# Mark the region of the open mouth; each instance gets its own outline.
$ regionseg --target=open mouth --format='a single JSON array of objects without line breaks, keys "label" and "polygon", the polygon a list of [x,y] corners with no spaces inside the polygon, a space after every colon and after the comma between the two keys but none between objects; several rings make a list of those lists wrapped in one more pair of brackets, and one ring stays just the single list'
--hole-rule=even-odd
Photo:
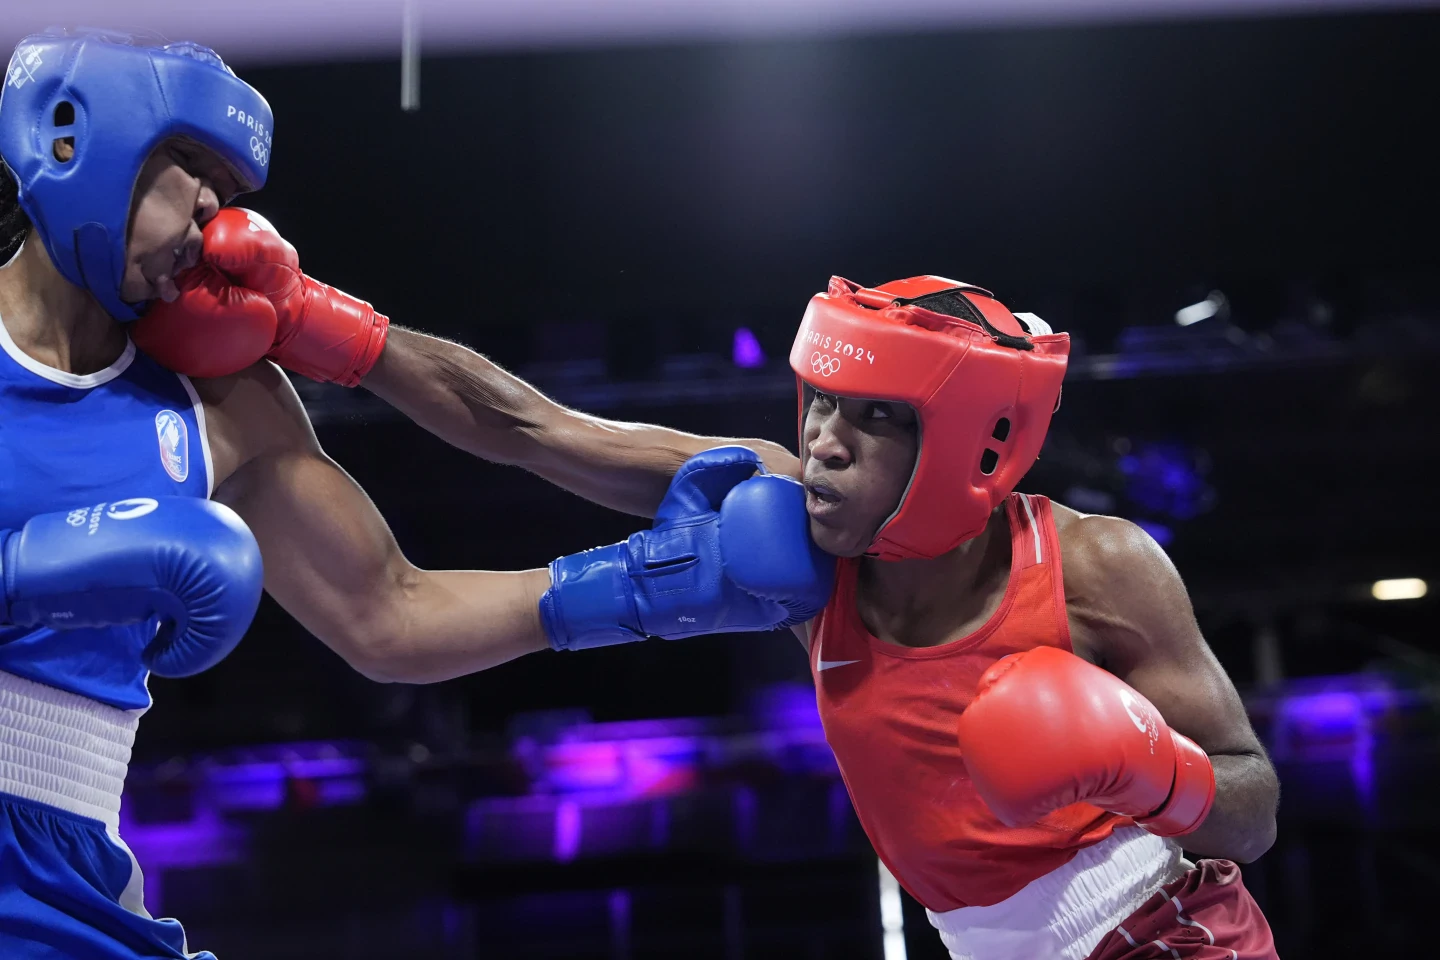
[{"label": "open mouth", "polygon": [[845,498],[828,484],[823,481],[806,481],[804,485],[806,490],[806,504],[808,512],[813,516],[827,514],[839,508]]}]

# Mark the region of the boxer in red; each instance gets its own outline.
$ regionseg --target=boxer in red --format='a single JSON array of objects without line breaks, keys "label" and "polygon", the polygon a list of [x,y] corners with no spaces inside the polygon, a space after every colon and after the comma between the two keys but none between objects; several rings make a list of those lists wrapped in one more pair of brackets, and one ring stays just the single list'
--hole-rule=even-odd
[{"label": "boxer in red", "polygon": [[[870,290],[837,278],[811,302],[790,357],[800,386],[801,459],[766,451],[769,469],[804,479],[812,540],[840,560],[834,593],[821,615],[795,628],[810,658],[822,721],[860,819],[882,861],[925,908],[955,959],[1274,958],[1270,931],[1232,862],[1257,858],[1273,843],[1278,782],[1230,681],[1201,636],[1180,578],[1162,550],[1138,527],[1122,519],[1085,515],[1012,489],[1036,459],[1060,395],[1069,342],[1032,315],[1013,314],[980,287],[919,276]],[[137,326],[136,342],[182,372],[220,376],[266,356],[312,377],[366,385],[432,432],[481,457],[525,466],[552,481],[620,509],[649,512],[680,458],[668,430],[579,417],[465,348],[394,327],[372,308],[298,274],[296,255],[264,221],[236,212],[231,236],[222,218],[206,229],[205,280],[187,279],[177,300],[155,307]]]},{"label": "boxer in red", "polygon": [[[918,277],[869,290],[839,278],[812,300],[790,356],[800,382],[801,449],[813,539],[841,558],[833,599],[805,632],[822,720],[860,818],[881,859],[923,906],[955,959],[1273,958],[1269,928],[1231,861],[1257,858],[1273,843],[1279,784],[1231,683],[1199,633],[1183,584],[1163,551],[1141,529],[1122,519],[1086,515],[1012,489],[1036,458],[1059,400],[1069,343],[1033,315],[1013,315],[987,291],[935,277]],[[1178,838],[1195,854],[1230,858],[1191,863],[1183,858]]]}]

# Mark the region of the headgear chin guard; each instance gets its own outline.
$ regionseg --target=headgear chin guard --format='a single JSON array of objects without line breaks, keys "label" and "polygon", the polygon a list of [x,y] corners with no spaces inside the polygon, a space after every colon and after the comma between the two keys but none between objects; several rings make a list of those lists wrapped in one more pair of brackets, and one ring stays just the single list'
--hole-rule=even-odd
[{"label": "headgear chin guard", "polygon": [[[139,171],[155,147],[168,137],[187,136],[216,153],[234,173],[244,193],[264,185],[270,160],[273,118],[269,105],[257,91],[236,77],[212,49],[193,44],[103,30],[54,28],[22,39],[11,58],[0,94],[0,152],[19,184],[19,198],[58,270],[68,281],[90,290],[111,316],[123,321],[136,319],[143,308],[120,299],[132,196]],[[74,153],[64,160],[58,147],[69,140]]]},{"label": "headgear chin guard", "polygon": [[[888,560],[937,557],[982,532],[993,509],[1005,499],[1037,458],[1059,399],[1069,353],[1069,335],[1055,333],[1034,315],[1014,315],[985,289],[940,277],[920,276],[868,289],[838,277],[811,300],[789,358],[798,379],[802,458],[807,407],[805,386],[830,395],[907,403],[917,412],[920,446],[911,479],[896,510],[879,528],[867,553]],[[954,294],[953,303],[966,318],[936,312],[915,303],[945,291]]]}]

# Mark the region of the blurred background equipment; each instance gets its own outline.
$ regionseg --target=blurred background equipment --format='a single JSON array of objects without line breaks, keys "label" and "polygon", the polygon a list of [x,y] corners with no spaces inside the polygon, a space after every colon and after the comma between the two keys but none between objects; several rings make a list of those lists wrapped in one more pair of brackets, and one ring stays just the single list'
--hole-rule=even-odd
[{"label": "blurred background equipment", "polygon": [[[783,361],[806,300],[834,273],[871,283],[928,271],[980,283],[1076,338],[1063,406],[1024,489],[1141,523],[1168,550],[1190,587],[1202,628],[1241,690],[1283,778],[1279,842],[1244,877],[1270,918],[1282,957],[1416,953],[1430,941],[1424,896],[1440,882],[1440,835],[1431,812],[1440,782],[1440,644],[1435,635],[1440,455],[1432,438],[1440,387],[1440,205],[1432,154],[1419,148],[1440,93],[1440,14],[1419,3],[832,0],[602,3],[253,0],[242,13],[188,2],[24,1],[7,5],[0,41],[57,20],[139,25],[213,44],[271,99],[277,118],[275,172],[253,203],[305,252],[309,271],[376,303],[398,322],[468,342],[567,403],[606,415],[794,444],[794,379]],[[183,682],[156,680],[127,795],[124,832],[145,868],[152,912],[184,917],[192,942],[224,956],[390,958],[935,958],[945,954],[921,910],[877,870],[820,731],[801,649],[780,633],[537,656],[434,688],[375,685],[352,672],[268,601],[244,645],[217,670]],[[628,535],[632,521],[443,446],[364,393],[298,383],[326,449],[368,488],[414,562],[429,567],[537,567],[559,554]]]}]

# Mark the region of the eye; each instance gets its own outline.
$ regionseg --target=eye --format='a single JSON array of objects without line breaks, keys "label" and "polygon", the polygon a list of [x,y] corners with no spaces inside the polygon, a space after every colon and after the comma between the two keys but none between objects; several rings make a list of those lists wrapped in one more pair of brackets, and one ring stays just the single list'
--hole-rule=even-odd
[{"label": "eye", "polygon": [[888,420],[893,418],[894,414],[889,404],[876,402],[869,404],[865,412],[865,417],[868,419]]},{"label": "eye", "polygon": [[812,405],[827,408],[832,407],[835,403],[835,398],[831,395],[817,391],[813,395]]},{"label": "eye", "polygon": [[174,161],[188,172],[193,174],[197,158],[194,152],[179,144],[172,144],[169,148],[169,153]]}]

